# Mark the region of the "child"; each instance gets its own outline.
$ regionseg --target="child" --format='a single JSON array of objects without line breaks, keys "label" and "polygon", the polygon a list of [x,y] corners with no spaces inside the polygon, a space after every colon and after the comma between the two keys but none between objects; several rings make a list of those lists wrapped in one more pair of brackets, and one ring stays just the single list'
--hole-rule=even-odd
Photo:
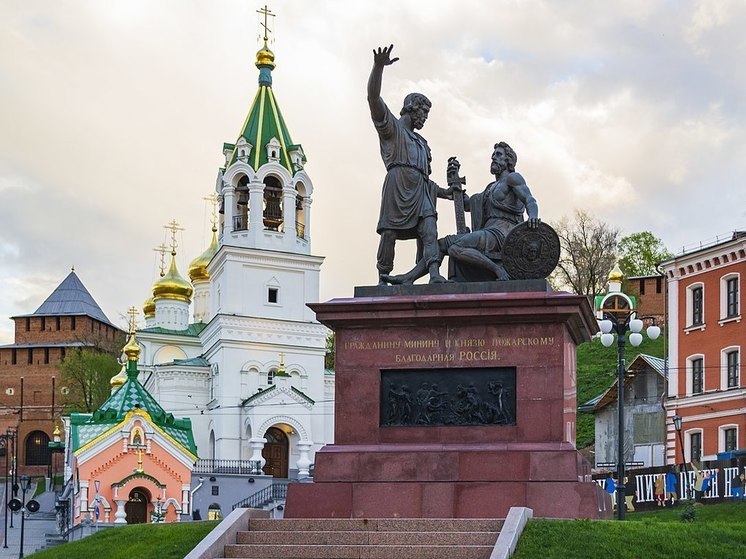
[{"label": "child", "polygon": [[665,477],[662,473],[656,476],[654,483],[654,492],[656,501],[658,507],[665,507],[666,505],[665,499],[666,495],[666,486]]}]

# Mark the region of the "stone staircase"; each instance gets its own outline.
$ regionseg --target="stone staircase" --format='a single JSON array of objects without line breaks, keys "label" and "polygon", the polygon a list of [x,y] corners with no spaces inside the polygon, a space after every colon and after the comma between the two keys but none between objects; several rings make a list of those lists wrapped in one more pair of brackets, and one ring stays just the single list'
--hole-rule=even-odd
[{"label": "stone staircase", "polygon": [[226,544],[224,557],[250,559],[270,558],[299,559],[489,559],[504,521],[491,519],[265,519],[250,518],[248,531],[238,531],[235,544]]}]

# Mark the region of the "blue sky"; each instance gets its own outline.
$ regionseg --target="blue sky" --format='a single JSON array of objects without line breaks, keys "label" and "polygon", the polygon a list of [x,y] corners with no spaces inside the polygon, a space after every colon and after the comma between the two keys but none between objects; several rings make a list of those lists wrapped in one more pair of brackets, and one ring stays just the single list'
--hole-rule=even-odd
[{"label": "blue sky", "polygon": [[[294,141],[303,144],[314,189],[311,228],[314,254],[324,256],[321,299],[352,296],[353,286],[375,283],[376,222],[384,172],[364,95],[374,47],[394,43],[399,61],[384,71],[383,97],[396,113],[406,92],[422,91],[434,104],[423,133],[433,150],[433,179],[443,182],[447,157],[458,154],[470,190],[481,190],[488,181],[491,145],[507,140],[518,153],[518,167],[537,198],[542,219],[551,223],[581,207],[626,233],[651,230],[672,252],[746,227],[743,180],[746,161],[746,37],[746,4],[739,1],[543,1],[493,0],[452,2],[375,0],[298,2],[277,0],[268,5],[276,13],[274,89]],[[151,249],[165,240],[163,225],[174,219],[183,225],[178,260],[181,271],[209,244],[209,210],[202,198],[213,190],[223,141],[234,142],[257,88],[258,1],[115,0],[9,1],[0,4],[0,262],[0,343],[12,342],[12,315],[33,311],[73,267],[113,322],[120,324],[128,306],[142,304],[157,273],[157,256]],[[440,203],[439,233],[454,230],[451,206]],[[403,244],[397,251],[397,270],[409,269],[414,249]]]}]

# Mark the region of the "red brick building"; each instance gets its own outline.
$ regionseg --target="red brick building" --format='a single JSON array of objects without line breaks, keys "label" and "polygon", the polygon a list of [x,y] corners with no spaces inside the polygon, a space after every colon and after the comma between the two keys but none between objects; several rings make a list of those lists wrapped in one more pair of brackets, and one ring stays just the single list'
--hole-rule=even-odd
[{"label": "red brick building", "polygon": [[[0,346],[0,434],[5,434],[8,429],[17,429],[15,454],[19,473],[46,474],[50,463],[49,444],[62,411],[65,396],[70,389],[60,380],[60,372],[57,366],[71,348],[91,345],[91,340],[110,340],[120,344],[124,333],[111,323],[73,270],[34,313],[11,317],[15,324],[14,344]],[[0,471],[5,472],[4,458],[0,457]]]},{"label": "red brick building", "polygon": [[659,325],[665,324],[665,288],[663,275],[654,275],[630,277],[625,279],[623,283],[623,292],[633,297],[636,302],[636,308],[640,316],[650,316],[654,317]]},{"label": "red brick building", "polygon": [[714,459],[719,452],[746,448],[746,383],[740,373],[741,346],[746,344],[746,325],[742,320],[740,297],[742,282],[746,274],[746,233],[736,232],[731,239],[672,258],[660,264],[665,276],[668,295],[669,372],[667,410],[667,463],[682,462],[682,450],[671,419],[678,414],[683,418],[682,432],[685,460]]}]

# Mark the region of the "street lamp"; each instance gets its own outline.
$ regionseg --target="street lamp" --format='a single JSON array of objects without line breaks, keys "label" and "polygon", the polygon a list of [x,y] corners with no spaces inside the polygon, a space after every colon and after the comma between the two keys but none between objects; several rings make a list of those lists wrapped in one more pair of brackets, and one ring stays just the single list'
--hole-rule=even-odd
[{"label": "street lamp", "polygon": [[30,479],[28,475],[23,475],[20,479],[20,483],[22,495],[22,499],[21,501],[22,505],[20,510],[21,514],[21,527],[20,538],[19,559],[22,559],[24,556],[23,547],[24,549],[24,530],[25,526],[26,504],[26,493],[29,487]]},{"label": "street lamp", "polygon": [[8,529],[8,516],[7,512],[8,508],[8,494],[9,472],[9,464],[14,446],[15,436],[15,431],[11,429],[7,429],[5,434],[0,435],[0,445],[4,452],[5,479],[4,500],[4,510],[6,511],[4,515],[4,539],[3,548],[8,549],[7,537]]},{"label": "street lamp", "polygon": [[[600,342],[606,347],[610,347],[614,341],[613,330],[617,335],[617,381],[618,403],[618,439],[617,462],[617,520],[625,520],[625,490],[624,437],[625,430],[624,417],[624,387],[625,367],[624,356],[627,331],[631,332],[629,336],[629,341],[632,346],[637,347],[642,343],[643,339],[641,332],[644,325],[642,319],[638,317],[636,311],[632,310],[625,314],[617,314],[603,311],[603,320],[599,320],[599,327],[602,333]],[[647,328],[647,335],[652,341],[660,336],[660,328],[654,324]]]},{"label": "street lamp", "polygon": [[685,476],[684,483],[682,489],[682,498],[688,497],[690,493],[689,488],[689,478],[686,458],[684,452],[684,448],[682,432],[682,417],[676,413],[672,419],[675,428],[677,432],[681,450]]}]

